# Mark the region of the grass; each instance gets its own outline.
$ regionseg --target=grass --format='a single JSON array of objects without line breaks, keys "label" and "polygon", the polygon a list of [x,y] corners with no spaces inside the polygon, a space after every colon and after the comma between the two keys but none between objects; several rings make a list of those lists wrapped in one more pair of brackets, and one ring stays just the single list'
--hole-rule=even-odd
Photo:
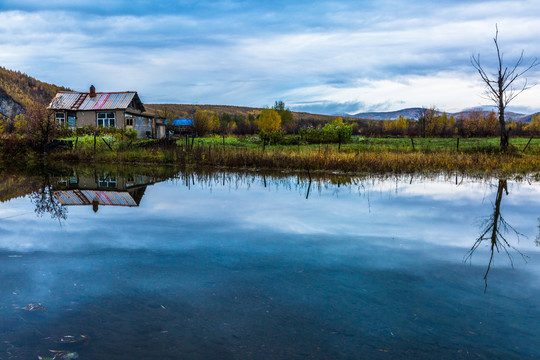
[{"label": "grass", "polygon": [[[415,138],[412,143],[410,138],[374,138],[354,137],[351,143],[341,145],[341,152],[414,152],[418,151],[423,152],[438,152],[442,151],[459,152],[498,152],[499,148],[499,138],[479,138],[459,139],[459,149],[457,146],[458,139],[454,138]],[[275,149],[299,151],[306,151],[310,152],[316,150],[330,148],[338,149],[338,144],[312,144],[310,145],[302,144],[299,149],[297,145],[282,146],[284,145],[267,145],[267,149]],[[250,148],[258,148],[262,146],[251,141],[254,137],[239,138],[234,137],[225,137],[225,145],[230,146]],[[195,144],[214,145],[223,145],[222,137],[195,138]],[[529,138],[514,138],[509,141],[516,149],[521,150],[527,145]],[[540,139],[533,139],[527,149],[527,153],[535,153],[540,154]],[[179,140],[179,144],[183,143]]]},{"label": "grass", "polygon": [[540,173],[540,140],[534,138],[527,148],[526,152],[522,152],[530,139],[518,138],[511,139],[511,147],[509,151],[502,153],[498,150],[498,138],[484,139],[461,139],[457,150],[457,139],[414,139],[415,150],[409,138],[371,138],[355,137],[351,143],[342,145],[340,150],[337,144],[267,145],[264,151],[254,137],[239,138],[235,137],[218,137],[198,138],[188,142],[181,139],[167,148],[153,147],[143,148],[144,140],[131,143],[111,138],[104,139],[108,144],[98,138],[94,152],[93,137],[79,138],[76,148],[47,155],[47,161],[59,163],[64,162],[106,163],[113,164],[156,164],[223,167],[241,169],[258,169],[316,171],[351,173],[404,173],[441,171],[483,174],[531,174]]}]

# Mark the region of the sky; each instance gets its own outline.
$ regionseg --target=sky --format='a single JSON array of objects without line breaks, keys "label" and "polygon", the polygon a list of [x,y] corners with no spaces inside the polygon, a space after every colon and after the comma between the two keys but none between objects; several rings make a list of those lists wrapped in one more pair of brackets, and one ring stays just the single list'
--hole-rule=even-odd
[{"label": "sky", "polygon": [[[40,80],[84,92],[93,84],[98,91],[137,91],[143,103],[176,103],[230,105],[257,107],[272,106],[276,100],[282,100],[291,110],[334,115],[373,111],[391,111],[412,107],[435,107],[442,111],[453,112],[489,104],[484,95],[485,88],[470,61],[472,55],[480,54],[482,63],[489,72],[495,71],[496,55],[493,41],[496,23],[499,29],[499,42],[508,66],[513,65],[523,49],[526,65],[540,55],[538,16],[540,12],[540,0],[508,1],[441,0],[436,2],[428,1],[381,0],[377,1],[351,0],[276,1],[248,0],[195,1],[189,0],[97,0],[91,1],[57,0],[0,0],[0,66],[23,72]],[[512,103],[509,110],[532,113],[540,111],[540,85],[521,93]],[[540,65],[526,74],[529,85],[540,81]]]}]

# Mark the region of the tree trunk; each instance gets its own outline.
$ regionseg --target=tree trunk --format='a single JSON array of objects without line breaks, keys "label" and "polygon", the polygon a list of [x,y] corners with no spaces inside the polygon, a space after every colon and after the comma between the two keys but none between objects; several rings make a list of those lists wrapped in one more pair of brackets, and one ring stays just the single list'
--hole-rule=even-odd
[{"label": "tree trunk", "polygon": [[506,130],[505,116],[504,111],[505,113],[505,108],[501,97],[501,101],[499,103],[499,114],[500,136],[500,148],[501,150],[505,150],[508,148],[509,144],[509,135],[507,129]]}]

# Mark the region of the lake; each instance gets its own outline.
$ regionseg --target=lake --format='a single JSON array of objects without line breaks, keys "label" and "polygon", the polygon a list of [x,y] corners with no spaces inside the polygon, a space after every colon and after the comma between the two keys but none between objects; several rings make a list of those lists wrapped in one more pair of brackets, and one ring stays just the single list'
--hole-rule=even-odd
[{"label": "lake", "polygon": [[510,180],[449,175],[417,175],[352,177],[333,175],[326,177],[291,174],[239,173],[203,171],[185,172],[174,169],[117,168],[45,169],[40,174],[3,173],[0,178],[0,359],[34,359],[55,356],[50,350],[62,351],[56,358],[110,359],[540,359],[540,250],[539,244],[540,183],[531,179]]}]

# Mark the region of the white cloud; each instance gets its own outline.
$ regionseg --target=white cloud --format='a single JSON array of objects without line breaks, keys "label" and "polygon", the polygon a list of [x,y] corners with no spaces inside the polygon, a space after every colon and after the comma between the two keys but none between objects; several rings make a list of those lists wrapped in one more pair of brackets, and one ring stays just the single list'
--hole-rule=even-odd
[{"label": "white cloud", "polygon": [[[540,34],[533,11],[540,1],[492,2],[462,3],[425,7],[420,3],[382,2],[367,8],[346,2],[330,3],[320,2],[310,7],[290,5],[286,10],[301,14],[294,24],[277,11],[259,10],[234,1],[220,4],[220,12],[213,14],[202,11],[183,11],[181,6],[169,14],[149,13],[125,15],[118,11],[109,15],[72,11],[0,11],[0,65],[25,72],[41,80],[78,89],[86,89],[90,83],[103,90],[138,90],[145,102],[174,102],[264,106],[279,98],[290,104],[307,102],[336,103],[358,103],[364,109],[393,110],[402,107],[435,105],[445,111],[455,111],[485,103],[481,97],[483,88],[469,61],[472,53],[481,53],[487,67],[493,63],[494,24],[499,23],[501,43],[510,62],[523,48],[528,56],[538,56],[536,41]],[[538,110],[536,103],[540,90],[535,88],[519,96],[512,105]],[[533,82],[539,77],[540,69],[529,75]],[[316,11],[325,8],[326,16]],[[33,2],[25,2],[24,6],[31,7]],[[60,0],[55,6],[66,5]]]}]

